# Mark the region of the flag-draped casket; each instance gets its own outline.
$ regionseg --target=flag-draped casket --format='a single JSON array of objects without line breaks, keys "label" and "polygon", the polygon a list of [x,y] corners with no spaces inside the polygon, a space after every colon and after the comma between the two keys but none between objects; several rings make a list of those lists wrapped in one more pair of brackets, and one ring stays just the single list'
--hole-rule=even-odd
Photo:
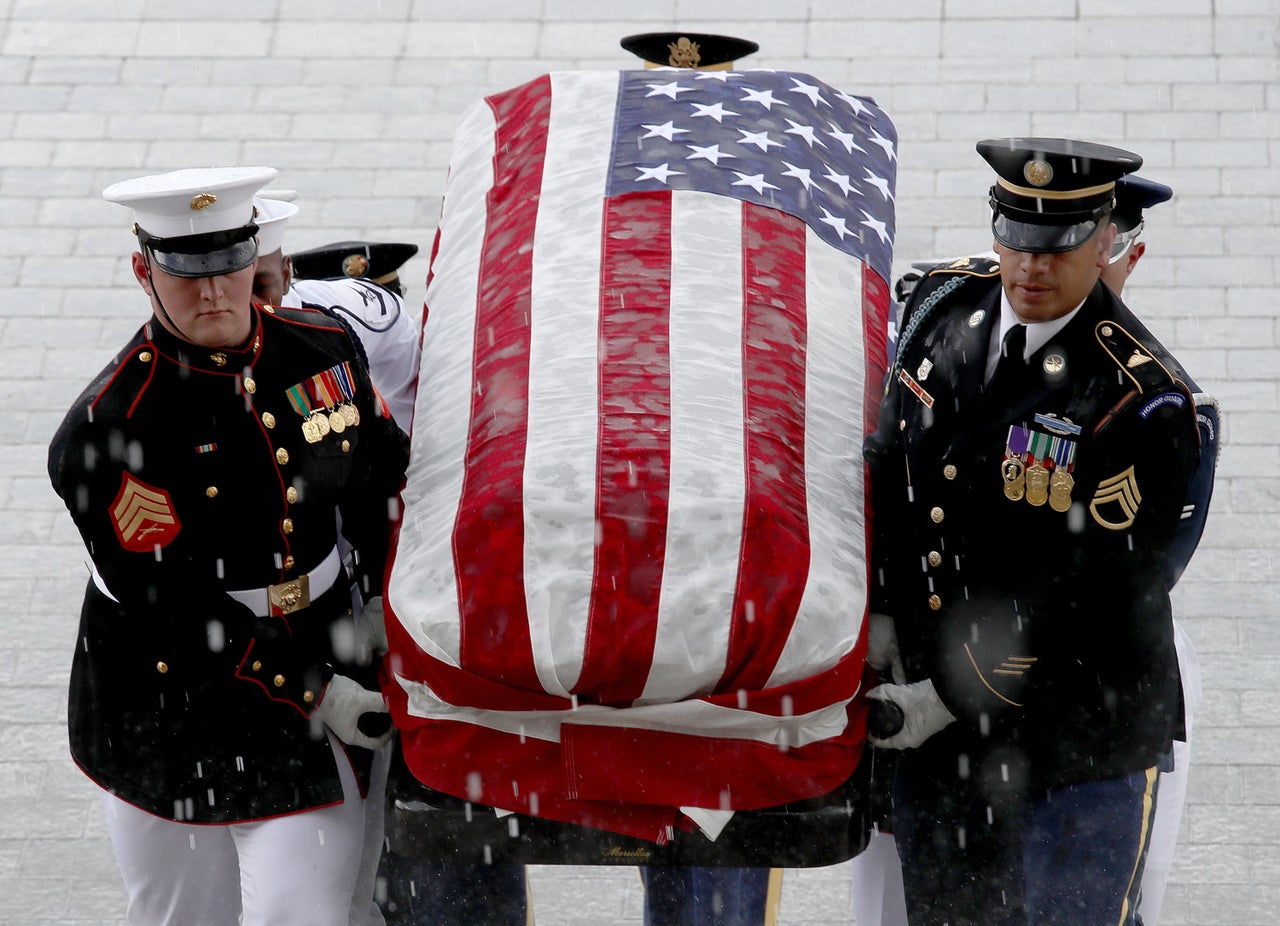
[{"label": "flag-draped casket", "polygon": [[806,75],[771,71],[558,72],[488,98],[466,111],[457,133],[428,283],[412,452],[397,547],[386,590],[391,650],[385,681],[409,769],[428,787],[497,808],[584,824],[662,842],[701,812],[759,808],[826,793],[848,778],[862,751],[861,683],[868,579],[861,442],[873,419],[884,364],[895,172],[895,130],[873,101],[839,92]]}]

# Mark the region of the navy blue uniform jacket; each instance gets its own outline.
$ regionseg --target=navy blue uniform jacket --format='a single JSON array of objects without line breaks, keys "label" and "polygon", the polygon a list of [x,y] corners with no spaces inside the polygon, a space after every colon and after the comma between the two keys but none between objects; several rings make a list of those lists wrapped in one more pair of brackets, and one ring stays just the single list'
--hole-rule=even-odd
[{"label": "navy blue uniform jacket", "polygon": [[[1001,314],[998,264],[968,258],[931,272],[913,292],[877,430],[865,444],[873,491],[873,609],[894,616],[909,681],[930,678],[958,721],[923,745],[921,758],[932,755],[953,772],[957,752],[975,763],[997,754],[1003,772],[1035,788],[1123,776],[1158,764],[1180,724],[1180,693],[1165,572],[1166,561],[1200,452],[1193,402],[1176,362],[1101,282],[1073,319],[1032,357],[1020,382],[983,384],[988,339]],[[1059,489],[1055,503],[1031,504],[1028,478],[1034,456],[1045,470],[1068,469],[1069,494]]]},{"label": "navy blue uniform jacket", "polygon": [[[252,340],[243,350],[209,350],[180,341],[153,320],[142,328],[72,406],[49,447],[49,475],[84,539],[101,582],[88,582],[73,663],[69,701],[70,746],[75,761],[96,783],[149,813],[188,822],[221,823],[264,818],[339,802],[343,791],[322,725],[310,716],[328,678],[337,671],[375,688],[374,671],[351,647],[351,583],[341,574],[330,589],[314,588],[311,606],[280,616],[258,616],[226,590],[262,589],[310,574],[336,546],[338,524],[356,552],[358,583],[380,594],[394,506],[407,462],[407,438],[384,413],[346,328],[314,310],[254,307]],[[302,429],[305,414],[321,406],[307,386],[334,406],[353,405],[360,422],[309,441]],[[351,749],[356,769],[367,763],[367,751]]]}]

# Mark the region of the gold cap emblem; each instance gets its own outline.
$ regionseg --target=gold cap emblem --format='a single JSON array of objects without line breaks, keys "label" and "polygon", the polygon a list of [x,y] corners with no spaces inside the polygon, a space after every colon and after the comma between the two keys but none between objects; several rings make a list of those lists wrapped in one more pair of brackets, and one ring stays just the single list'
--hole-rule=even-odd
[{"label": "gold cap emblem", "polygon": [[203,210],[216,203],[217,199],[216,194],[206,192],[197,194],[193,197],[190,203],[190,209],[194,211]]},{"label": "gold cap emblem", "polygon": [[1043,187],[1051,181],[1053,176],[1053,169],[1048,163],[1042,160],[1034,159],[1027,162],[1024,166],[1023,173],[1028,183],[1035,187]]},{"label": "gold cap emblem", "polygon": [[688,38],[682,36],[674,43],[668,45],[669,53],[669,65],[675,67],[696,68],[700,61],[699,45]]},{"label": "gold cap emblem", "polygon": [[363,255],[357,254],[353,254],[344,258],[341,266],[344,274],[350,277],[360,277],[365,276],[369,268],[369,261]]}]

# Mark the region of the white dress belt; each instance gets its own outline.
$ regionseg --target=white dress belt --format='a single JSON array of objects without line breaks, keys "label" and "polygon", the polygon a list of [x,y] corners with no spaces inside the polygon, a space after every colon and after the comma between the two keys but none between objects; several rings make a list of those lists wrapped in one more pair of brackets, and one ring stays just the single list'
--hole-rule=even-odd
[{"label": "white dress belt", "polygon": [[[342,571],[341,560],[336,546],[328,554],[320,564],[304,575],[309,581],[311,600],[317,599],[333,586]],[[271,615],[270,589],[274,587],[239,590],[227,590],[228,595],[250,608],[256,616],[265,617]],[[105,595],[113,601],[120,601],[109,590],[94,563],[90,559],[89,566],[94,584]]]}]

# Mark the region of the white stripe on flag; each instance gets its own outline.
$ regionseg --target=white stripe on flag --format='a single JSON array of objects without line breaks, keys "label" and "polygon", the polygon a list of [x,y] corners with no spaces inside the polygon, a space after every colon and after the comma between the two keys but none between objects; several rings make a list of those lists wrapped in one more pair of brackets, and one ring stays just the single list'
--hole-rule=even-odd
[{"label": "white stripe on flag", "polygon": [[411,715],[435,720],[468,723],[517,736],[552,742],[561,742],[561,725],[601,726],[705,736],[712,730],[716,738],[754,741],[786,748],[796,748],[839,736],[847,725],[846,707],[849,701],[841,701],[802,715],[783,717],[724,707],[699,700],[621,708],[595,704],[580,705],[574,711],[489,710],[451,704],[438,697],[428,686],[396,674],[395,678],[408,695],[407,711]]},{"label": "white stripe on flag", "polygon": [[806,235],[808,338],[805,395],[805,469],[811,558],[808,576],[795,622],[767,686],[783,685],[827,670],[855,648],[866,602],[865,538],[863,525],[864,477],[861,455],[863,432],[864,356],[862,288],[865,266],[856,258],[830,247],[809,228]]},{"label": "white stripe on flag", "polygon": [[675,191],[672,195],[672,255],[670,331],[671,415],[672,422],[668,522],[657,631],[652,666],[640,703],[677,700],[709,692],[724,672],[729,642],[728,634],[741,551],[745,475],[743,432],[742,311],[742,204],[736,200],[713,194]]},{"label": "white stripe on flag", "polygon": [[533,253],[532,316],[529,368],[528,438],[524,471],[524,571],[531,647],[538,678],[547,692],[567,697],[581,674],[594,565],[598,412],[598,348],[602,206],[609,171],[618,75],[612,72],[551,74],[552,105]]},{"label": "white stripe on flag", "polygon": [[[398,543],[397,561],[388,586],[388,597],[398,617],[419,647],[429,655],[455,666],[459,665],[459,606],[452,548],[452,535],[462,488],[469,431],[478,273],[451,272],[433,277],[426,296],[428,314],[424,328],[423,356],[432,359],[420,368],[410,462],[404,494],[404,514]],[[485,193],[492,185],[494,121],[491,110],[481,103],[467,110],[456,133],[447,192],[454,203],[485,202]],[[451,210],[442,215],[437,262],[444,267],[478,267],[485,237],[485,210]],[[432,311],[433,304],[448,310]]]}]

